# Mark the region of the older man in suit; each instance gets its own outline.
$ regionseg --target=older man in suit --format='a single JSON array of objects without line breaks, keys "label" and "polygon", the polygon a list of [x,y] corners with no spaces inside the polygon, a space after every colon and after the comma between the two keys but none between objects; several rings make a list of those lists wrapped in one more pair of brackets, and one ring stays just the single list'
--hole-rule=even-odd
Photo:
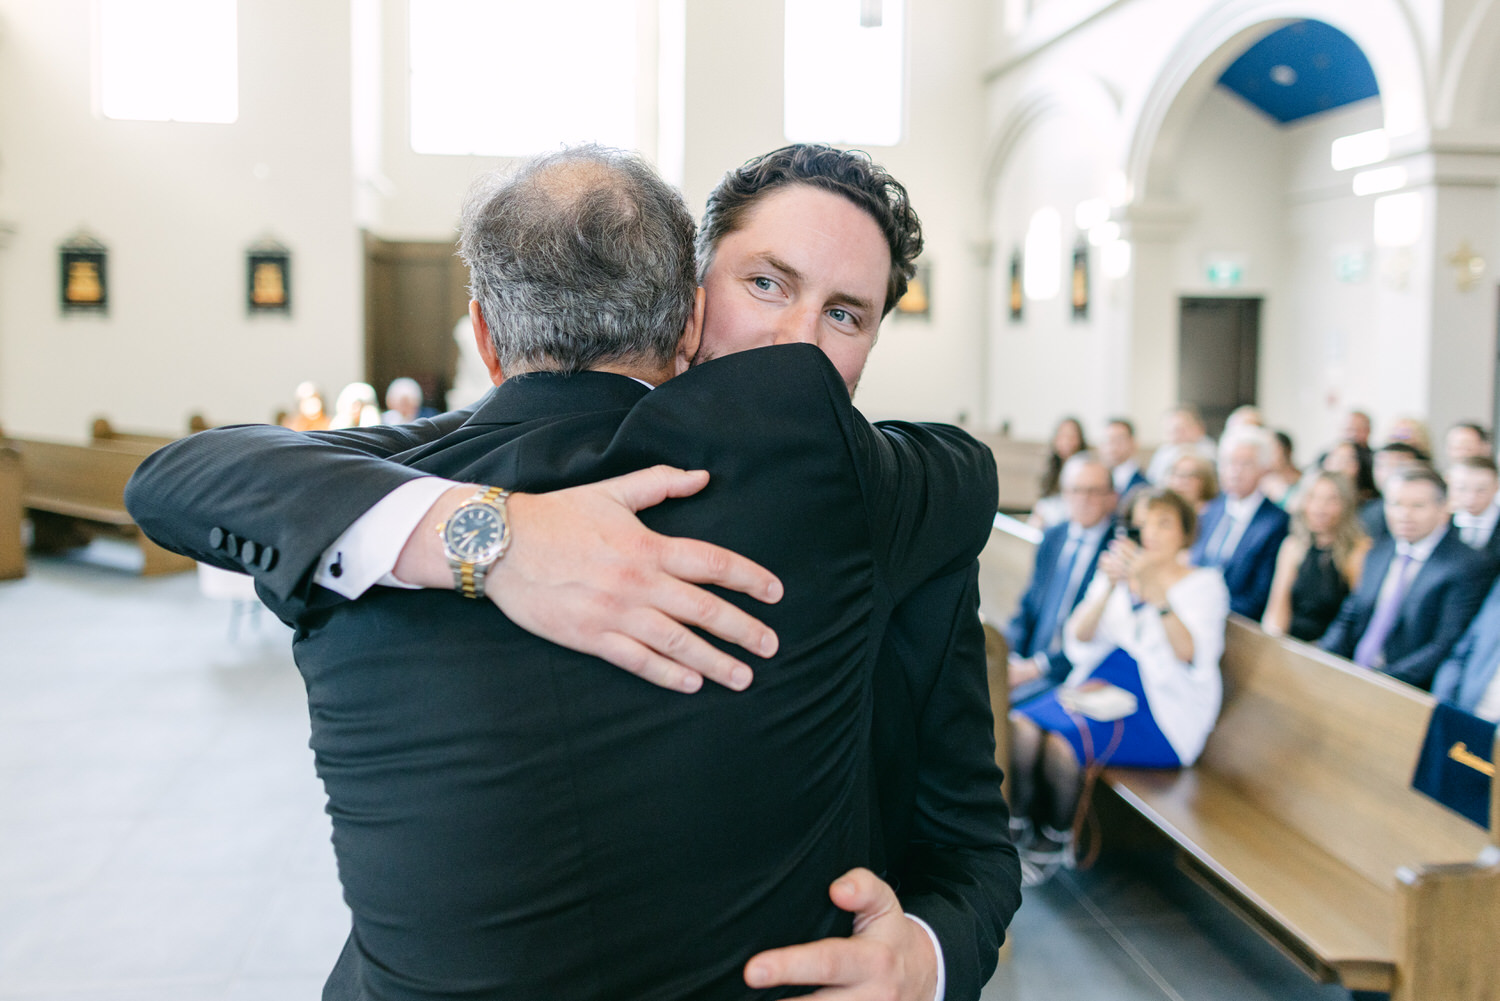
[{"label": "older man in suit", "polygon": [[1190,555],[1195,565],[1217,567],[1222,571],[1231,596],[1231,610],[1256,621],[1262,617],[1269,596],[1278,550],[1288,531],[1289,515],[1262,494],[1258,484],[1271,465],[1273,444],[1270,434],[1262,428],[1242,426],[1226,434],[1220,442],[1218,468],[1222,493],[1209,504],[1200,517],[1198,536]]},{"label": "older man in suit", "polygon": [[1472,620],[1483,599],[1488,581],[1484,560],[1451,530],[1446,503],[1446,486],[1441,477],[1427,466],[1414,466],[1393,472],[1387,482],[1385,509],[1391,535],[1376,545],[1368,556],[1358,589],[1346,598],[1333,624],[1318,643],[1322,648],[1426,690],[1438,668]]},{"label": "older man in suit", "polygon": [[[873,859],[900,891],[900,908],[862,885],[834,884],[835,902],[862,915],[856,939],[831,939],[758,957],[746,974],[755,983],[892,983],[891,971],[919,974],[933,962],[912,949],[902,908],[934,929],[950,999],[977,996],[1016,900],[1014,851],[1003,840],[1004,813],[984,736],[989,727],[973,565],[933,576],[896,608],[876,666],[872,736],[879,812]],[[702,356],[761,344],[800,340],[826,347],[846,385],[856,381],[873,336],[869,309],[889,310],[898,273],[921,242],[900,186],[853,155],[817,147],[793,147],[759,159],[727,177],[710,201],[699,257],[709,295]],[[462,413],[415,426],[291,441],[274,429],[237,429],[180,444],[156,470],[157,485],[175,487],[159,526],[195,538],[199,530],[254,543],[256,557],[216,550],[204,554],[246,568],[289,599],[327,608],[347,564],[346,527],[357,512],[373,517],[372,499],[406,490],[411,469],[373,461],[440,438],[467,419]],[[510,583],[495,599],[543,606],[511,617],[539,633],[581,647],[576,632],[646,636],[659,652],[681,655],[666,616],[688,619],[682,605],[700,609],[692,622],[755,646],[755,635],[731,623],[655,583],[675,570],[670,559],[652,567],[650,615],[585,614],[559,625],[537,593],[570,602],[573,591],[606,592],[614,604],[628,604],[572,565],[597,537],[616,538],[614,563],[630,568],[637,552],[658,552],[623,527],[622,509],[702,487],[663,474],[668,484],[640,492],[586,487],[523,500],[534,515],[517,532],[517,550],[496,566],[495,580]],[[815,188],[881,224],[888,246],[872,257],[867,237],[811,224],[805,196]],[[338,493],[341,505],[320,518],[288,519],[280,513],[311,510],[307,500]],[[435,538],[425,529],[411,532],[400,561]],[[453,587],[440,560],[436,573],[416,582]],[[872,274],[885,290],[858,295]],[[657,539],[651,545],[680,556],[676,542]],[[166,472],[189,473],[196,462],[202,469],[186,483]],[[594,648],[618,664],[627,660],[610,647]],[[682,675],[642,673],[669,685]],[[195,528],[178,524],[184,510],[193,513]],[[910,998],[917,974],[896,995]],[[414,577],[402,561],[394,579]],[[882,207],[896,190],[895,212]],[[721,569],[712,581],[734,583]],[[734,665],[718,646],[703,645]],[[871,183],[854,190],[863,173]],[[630,584],[634,569],[617,579]]]},{"label": "older man in suit", "polygon": [[1037,550],[1032,576],[1018,607],[1005,631],[1010,648],[1009,676],[1012,702],[1019,703],[1060,684],[1072,669],[1062,650],[1061,633],[1062,625],[1090,585],[1101,552],[1106,548],[1115,522],[1112,515],[1117,499],[1108,468],[1100,458],[1090,453],[1078,453],[1066,462],[1059,477],[1068,519],[1046,531]]}]

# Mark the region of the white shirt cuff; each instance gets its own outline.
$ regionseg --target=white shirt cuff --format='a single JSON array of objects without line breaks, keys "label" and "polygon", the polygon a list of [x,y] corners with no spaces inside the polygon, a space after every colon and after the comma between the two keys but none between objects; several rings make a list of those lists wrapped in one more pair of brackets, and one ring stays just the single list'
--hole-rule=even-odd
[{"label": "white shirt cuff", "polygon": [[423,477],[406,482],[385,496],[350,525],[323,553],[314,576],[314,582],[349,599],[356,599],[375,584],[411,589],[416,587],[397,580],[391,573],[407,540],[440,495],[458,483],[436,477]]},{"label": "white shirt cuff", "polygon": [[933,1001],[944,1001],[946,988],[946,979],[944,958],[942,949],[936,934],[929,924],[922,919],[907,912],[905,916],[920,926],[930,938],[935,952],[937,968],[936,973],[936,989]]}]

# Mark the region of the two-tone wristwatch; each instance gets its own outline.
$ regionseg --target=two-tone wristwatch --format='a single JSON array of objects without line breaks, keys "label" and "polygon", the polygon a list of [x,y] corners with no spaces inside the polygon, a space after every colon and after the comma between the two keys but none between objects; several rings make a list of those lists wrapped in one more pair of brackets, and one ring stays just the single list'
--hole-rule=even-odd
[{"label": "two-tone wristwatch", "polygon": [[480,490],[475,496],[463,502],[437,529],[450,567],[454,575],[455,590],[467,598],[483,598],[486,574],[505,554],[512,539],[506,504],[509,491],[496,487],[488,487]]}]

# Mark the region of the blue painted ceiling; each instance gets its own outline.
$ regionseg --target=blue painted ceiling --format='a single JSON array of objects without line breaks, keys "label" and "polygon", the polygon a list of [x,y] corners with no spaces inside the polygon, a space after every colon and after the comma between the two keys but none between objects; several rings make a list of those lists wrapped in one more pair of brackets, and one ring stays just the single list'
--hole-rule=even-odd
[{"label": "blue painted ceiling", "polygon": [[1305,19],[1277,29],[1249,48],[1223,73],[1218,82],[1282,124],[1379,94],[1378,86],[1367,58],[1351,38],[1324,22]]}]

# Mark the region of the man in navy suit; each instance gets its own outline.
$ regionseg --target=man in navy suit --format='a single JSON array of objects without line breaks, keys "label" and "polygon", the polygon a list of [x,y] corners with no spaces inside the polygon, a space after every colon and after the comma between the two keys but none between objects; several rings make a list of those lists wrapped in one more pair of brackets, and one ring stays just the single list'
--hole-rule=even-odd
[{"label": "man in navy suit", "polygon": [[1367,558],[1359,588],[1347,598],[1333,624],[1318,644],[1324,649],[1424,689],[1432,684],[1435,672],[1471,622],[1482,601],[1488,581],[1483,558],[1451,531],[1446,504],[1446,484],[1436,472],[1422,465],[1393,472],[1387,482],[1385,512],[1392,536],[1378,543]]},{"label": "man in navy suit", "polygon": [[1133,424],[1128,419],[1116,417],[1108,422],[1100,452],[1100,457],[1108,467],[1116,496],[1122,500],[1136,487],[1150,485],[1136,460],[1137,445]]},{"label": "man in navy suit", "polygon": [[1012,703],[1019,703],[1060,684],[1072,669],[1061,648],[1061,627],[1090,584],[1100,554],[1108,544],[1114,522],[1112,515],[1117,499],[1106,464],[1090,453],[1081,453],[1070,458],[1061,471],[1061,488],[1069,518],[1046,531],[1037,551],[1032,578],[1006,631],[1010,646],[1009,677]]},{"label": "man in navy suit", "polygon": [[1500,532],[1495,531],[1500,517],[1500,504],[1496,503],[1500,490],[1500,479],[1495,462],[1485,455],[1456,459],[1449,469],[1449,494],[1455,527],[1462,541],[1484,557],[1492,575],[1500,572]]},{"label": "man in navy suit", "polygon": [[1218,470],[1223,493],[1211,502],[1200,517],[1198,537],[1191,552],[1194,565],[1217,567],[1222,571],[1230,593],[1232,611],[1256,621],[1264,614],[1279,548],[1288,531],[1289,516],[1261,493],[1258,484],[1271,465],[1273,443],[1269,433],[1258,427],[1240,427],[1226,434],[1220,444]]},{"label": "man in navy suit", "polygon": [[1479,613],[1438,669],[1434,678],[1432,692],[1441,701],[1448,702],[1469,713],[1494,722],[1500,722],[1500,670],[1500,594],[1500,581],[1491,589]]}]

